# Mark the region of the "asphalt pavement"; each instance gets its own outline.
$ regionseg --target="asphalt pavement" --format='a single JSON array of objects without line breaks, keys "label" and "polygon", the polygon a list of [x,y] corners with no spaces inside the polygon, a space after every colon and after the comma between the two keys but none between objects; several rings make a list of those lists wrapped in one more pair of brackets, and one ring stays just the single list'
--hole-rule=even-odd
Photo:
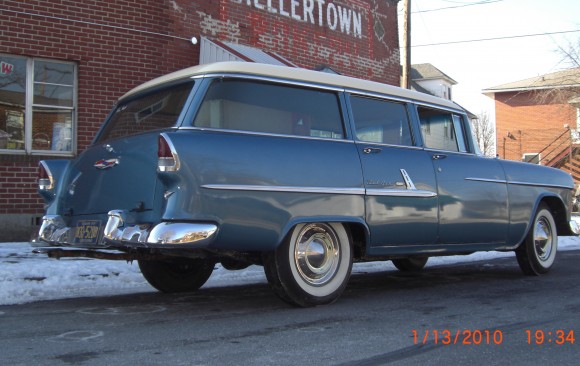
[{"label": "asphalt pavement", "polygon": [[579,359],[580,307],[580,251],[559,252],[556,264],[547,276],[527,277],[522,274],[514,258],[502,258],[486,261],[429,268],[418,274],[408,274],[395,271],[355,274],[340,301],[331,305],[305,309],[291,307],[280,301],[265,284],[203,289],[197,292],[177,295],[146,293],[119,296],[79,298],[0,307],[0,354],[4,365],[301,365],[440,365],[445,364],[496,365],[576,365]]}]

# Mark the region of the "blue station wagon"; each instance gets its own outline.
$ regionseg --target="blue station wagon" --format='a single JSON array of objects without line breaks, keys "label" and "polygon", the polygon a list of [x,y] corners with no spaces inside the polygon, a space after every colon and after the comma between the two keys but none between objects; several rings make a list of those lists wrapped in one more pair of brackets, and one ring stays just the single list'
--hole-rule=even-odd
[{"label": "blue station wagon", "polygon": [[46,213],[34,244],[51,257],[79,256],[103,259],[137,260],[145,279],[162,292],[195,291],[207,281],[217,263],[230,270],[242,269],[252,264],[262,265],[272,290],[286,302],[302,307],[335,302],[346,287],[354,261],[391,260],[400,271],[418,271],[424,267],[429,257],[472,253],[478,251],[515,251],[520,267],[527,276],[546,273],[554,263],[559,235],[575,235],[580,231],[571,217],[573,180],[566,172],[542,166],[482,157],[472,136],[465,110],[451,101],[379,83],[308,70],[250,63],[232,62],[195,66],[142,84],[121,97],[89,148],[73,160],[44,160],[39,165],[39,191],[46,203]]}]

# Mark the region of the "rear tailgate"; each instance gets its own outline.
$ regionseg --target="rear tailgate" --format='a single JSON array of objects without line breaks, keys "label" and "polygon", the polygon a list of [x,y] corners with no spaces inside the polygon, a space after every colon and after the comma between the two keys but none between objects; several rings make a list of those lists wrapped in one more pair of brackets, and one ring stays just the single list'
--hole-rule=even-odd
[{"label": "rear tailgate", "polygon": [[106,214],[109,210],[116,209],[144,211],[153,209],[153,203],[158,180],[156,172],[157,164],[157,140],[159,133],[155,132],[116,140],[103,145],[94,146],[85,151],[74,163],[66,183],[66,189],[63,193],[65,198],[63,207],[63,211],[75,216],[82,215]]}]

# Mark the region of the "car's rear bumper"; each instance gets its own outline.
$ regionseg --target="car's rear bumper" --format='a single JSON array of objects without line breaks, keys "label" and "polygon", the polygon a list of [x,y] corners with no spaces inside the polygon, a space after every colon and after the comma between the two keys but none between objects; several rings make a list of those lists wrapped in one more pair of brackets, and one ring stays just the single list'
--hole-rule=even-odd
[{"label": "car's rear bumper", "polygon": [[96,245],[82,245],[74,242],[74,232],[76,228],[67,226],[64,219],[58,215],[44,215],[37,239],[37,245],[44,243],[55,246],[68,246],[101,248],[108,247],[149,248],[169,248],[174,246],[181,248],[204,248],[212,242],[218,228],[215,224],[209,223],[174,222],[162,222],[155,225],[147,224],[131,223],[130,215],[121,210],[113,210],[108,213],[108,219],[103,232],[103,239]]},{"label": "car's rear bumper", "polygon": [[209,243],[217,231],[217,226],[213,224],[209,223],[171,222],[162,222],[148,229],[146,225],[131,225],[127,224],[126,215],[125,211],[113,210],[108,213],[109,218],[105,227],[104,234],[104,241],[125,246],[130,246],[134,245],[138,246],[155,247],[163,248],[172,245],[178,245],[181,247],[186,247],[191,246],[197,248],[203,247]]}]

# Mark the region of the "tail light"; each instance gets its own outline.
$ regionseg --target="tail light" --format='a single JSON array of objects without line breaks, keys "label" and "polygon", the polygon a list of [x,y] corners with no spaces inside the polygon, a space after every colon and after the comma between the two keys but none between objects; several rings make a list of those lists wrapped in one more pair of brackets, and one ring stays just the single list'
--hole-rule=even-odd
[{"label": "tail light", "polygon": [[158,142],[158,171],[163,172],[176,172],[179,168],[179,159],[174,147],[170,139],[166,134],[163,133],[159,135]]},{"label": "tail light", "polygon": [[48,167],[44,161],[40,161],[38,169],[38,185],[40,190],[51,190],[53,187],[53,178],[51,173]]}]

